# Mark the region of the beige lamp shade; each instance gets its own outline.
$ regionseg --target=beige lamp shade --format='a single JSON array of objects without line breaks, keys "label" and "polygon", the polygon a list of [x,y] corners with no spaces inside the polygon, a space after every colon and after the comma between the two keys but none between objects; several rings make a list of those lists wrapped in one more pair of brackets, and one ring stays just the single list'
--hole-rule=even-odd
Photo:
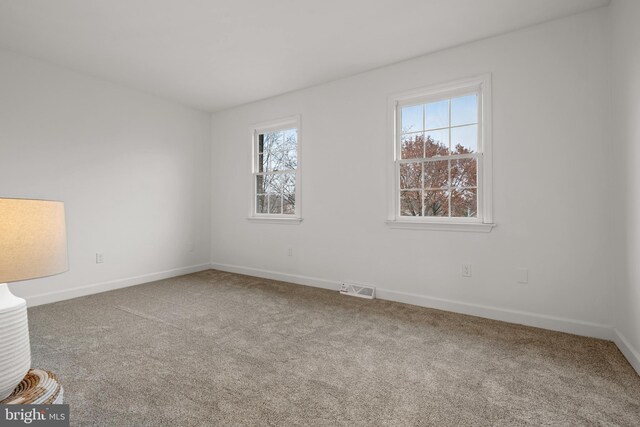
[{"label": "beige lamp shade", "polygon": [[19,281],[52,275],[64,272],[68,269],[64,206],[63,202],[54,201],[0,198],[0,283]]}]

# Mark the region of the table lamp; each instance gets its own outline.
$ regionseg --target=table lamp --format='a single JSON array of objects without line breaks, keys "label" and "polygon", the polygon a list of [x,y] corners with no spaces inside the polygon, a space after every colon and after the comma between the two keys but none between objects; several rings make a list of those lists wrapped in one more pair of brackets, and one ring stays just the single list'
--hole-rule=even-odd
[{"label": "table lamp", "polygon": [[26,301],[12,294],[6,282],[14,282],[62,273],[68,269],[64,206],[63,202],[55,201],[0,198],[0,400],[6,398],[22,380],[31,366],[31,360]]}]

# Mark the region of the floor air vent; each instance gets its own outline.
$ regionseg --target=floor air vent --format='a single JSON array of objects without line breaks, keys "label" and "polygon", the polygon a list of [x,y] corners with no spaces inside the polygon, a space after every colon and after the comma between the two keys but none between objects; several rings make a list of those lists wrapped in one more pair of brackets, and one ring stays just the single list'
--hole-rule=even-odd
[{"label": "floor air vent", "polygon": [[340,293],[346,295],[354,296],[362,298],[371,299],[375,299],[375,288],[371,286],[352,284],[343,283],[341,286]]}]

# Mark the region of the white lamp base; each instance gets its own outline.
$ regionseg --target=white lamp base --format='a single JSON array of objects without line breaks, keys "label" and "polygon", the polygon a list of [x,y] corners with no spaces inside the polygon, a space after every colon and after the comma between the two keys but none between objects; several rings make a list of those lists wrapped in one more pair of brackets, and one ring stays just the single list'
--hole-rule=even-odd
[{"label": "white lamp base", "polygon": [[30,348],[26,301],[12,294],[9,289],[7,284],[0,284],[0,400],[4,399],[11,394],[27,373],[31,365]]}]

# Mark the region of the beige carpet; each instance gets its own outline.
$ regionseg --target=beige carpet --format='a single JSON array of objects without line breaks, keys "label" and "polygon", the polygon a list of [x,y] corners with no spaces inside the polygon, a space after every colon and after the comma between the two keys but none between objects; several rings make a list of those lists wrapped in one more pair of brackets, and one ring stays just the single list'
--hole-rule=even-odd
[{"label": "beige carpet", "polygon": [[335,292],[210,270],[200,273],[29,309],[34,366],[54,370],[64,383],[66,403],[70,403],[72,425],[95,426],[332,425],[445,426],[640,425],[640,379],[613,343],[378,300],[372,301],[343,296]]}]

